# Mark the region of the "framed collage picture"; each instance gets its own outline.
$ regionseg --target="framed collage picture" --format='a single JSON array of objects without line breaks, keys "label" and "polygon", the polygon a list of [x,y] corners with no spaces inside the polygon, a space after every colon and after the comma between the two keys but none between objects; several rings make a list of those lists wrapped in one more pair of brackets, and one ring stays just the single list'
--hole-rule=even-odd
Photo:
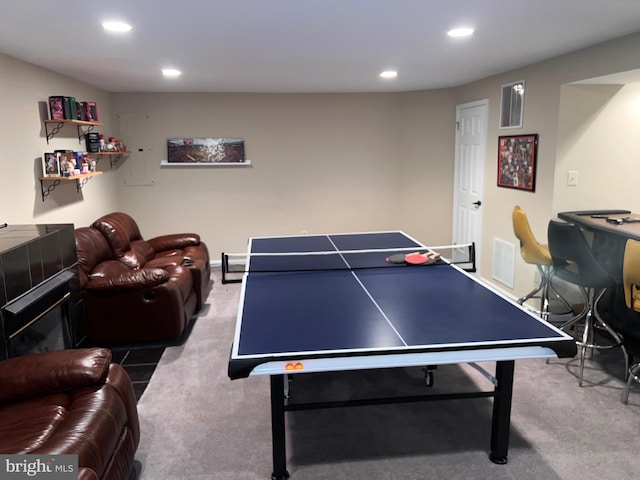
[{"label": "framed collage picture", "polygon": [[535,191],[535,185],[538,138],[538,134],[528,134],[530,135],[499,136],[498,154],[497,185],[500,187],[513,188],[533,192]]}]

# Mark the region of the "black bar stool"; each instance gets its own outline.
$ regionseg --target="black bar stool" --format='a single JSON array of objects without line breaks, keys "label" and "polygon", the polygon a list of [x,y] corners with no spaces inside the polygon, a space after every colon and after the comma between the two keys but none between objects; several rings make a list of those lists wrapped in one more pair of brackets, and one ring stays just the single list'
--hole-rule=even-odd
[{"label": "black bar stool", "polygon": [[[628,356],[619,336],[601,317],[598,312],[598,303],[606,289],[616,287],[616,281],[598,262],[578,225],[552,220],[548,224],[548,243],[553,265],[553,275],[568,282],[578,286],[584,301],[583,311],[559,327],[564,330],[584,319],[584,327],[582,339],[575,342],[580,348],[580,358],[579,386],[582,386],[585,358],[587,349],[606,349],[620,346],[623,352],[625,363],[625,374],[628,361]],[[612,338],[614,342],[604,343],[596,343],[594,336],[594,329],[597,324],[605,329]]]}]

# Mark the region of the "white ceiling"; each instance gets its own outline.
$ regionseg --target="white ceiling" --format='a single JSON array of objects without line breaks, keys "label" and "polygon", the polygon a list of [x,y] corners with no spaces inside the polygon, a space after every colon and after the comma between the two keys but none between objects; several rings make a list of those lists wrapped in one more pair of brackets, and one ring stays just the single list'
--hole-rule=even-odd
[{"label": "white ceiling", "polygon": [[[640,31],[640,0],[84,0],[0,0],[0,52],[75,78],[111,92],[388,92],[440,88],[460,85],[621,36]],[[101,22],[108,19],[126,20],[134,29],[126,35],[112,35],[102,30]],[[450,39],[445,32],[456,26],[474,26],[475,36],[465,39]],[[183,70],[182,76],[172,80],[163,78],[159,70],[168,66]],[[382,80],[377,74],[386,69],[397,69],[399,74],[396,80]]]}]

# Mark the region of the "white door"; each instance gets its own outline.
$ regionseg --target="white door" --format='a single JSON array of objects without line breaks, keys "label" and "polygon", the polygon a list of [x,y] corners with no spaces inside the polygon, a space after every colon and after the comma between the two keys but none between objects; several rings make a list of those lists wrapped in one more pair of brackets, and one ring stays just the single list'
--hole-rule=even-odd
[{"label": "white door", "polygon": [[486,149],[486,130],[488,99],[456,106],[456,142],[454,184],[453,217],[453,244],[460,245],[475,242],[477,252],[476,263],[478,270],[481,249],[482,207]]}]

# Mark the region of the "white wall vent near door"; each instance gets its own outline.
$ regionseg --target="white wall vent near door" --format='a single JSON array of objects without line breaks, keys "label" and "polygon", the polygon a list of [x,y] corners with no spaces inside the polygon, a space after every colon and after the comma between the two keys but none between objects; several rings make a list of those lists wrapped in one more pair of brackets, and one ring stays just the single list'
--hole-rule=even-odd
[{"label": "white wall vent near door", "polygon": [[511,288],[514,286],[514,279],[515,257],[516,248],[515,244],[507,242],[498,238],[494,238],[493,261],[493,268],[492,277],[496,280]]}]

